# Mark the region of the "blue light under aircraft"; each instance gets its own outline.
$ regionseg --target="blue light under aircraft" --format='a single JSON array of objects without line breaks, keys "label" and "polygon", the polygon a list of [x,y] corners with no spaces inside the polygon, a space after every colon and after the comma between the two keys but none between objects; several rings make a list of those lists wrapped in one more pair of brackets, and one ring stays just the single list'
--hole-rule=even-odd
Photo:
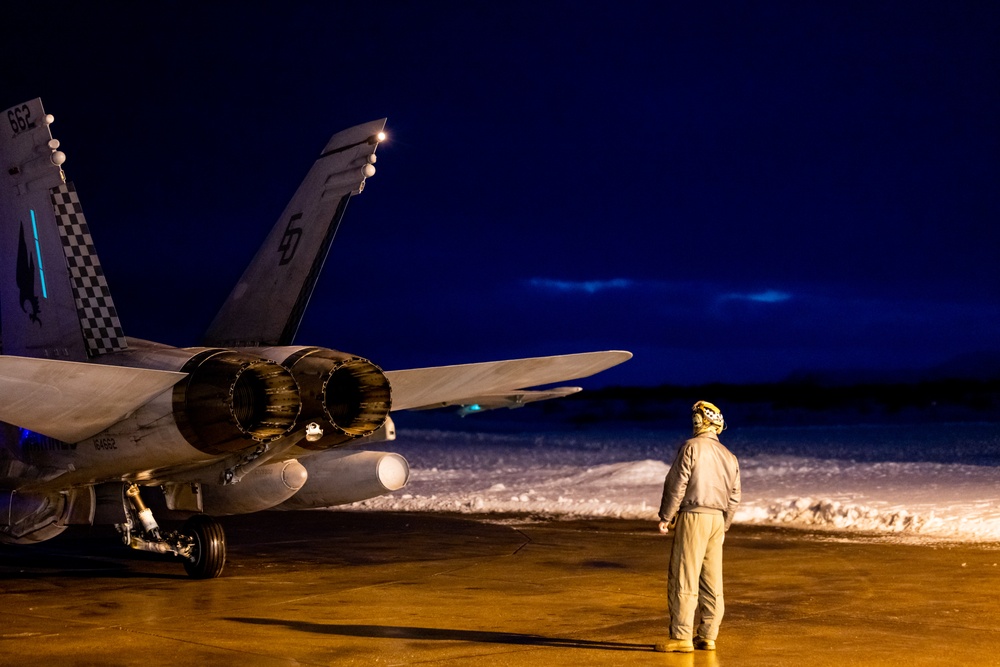
[{"label": "blue light under aircraft", "polygon": [[19,433],[18,446],[23,450],[45,451],[64,450],[76,450],[78,444],[72,443],[68,443],[30,430],[25,428],[20,428]]}]

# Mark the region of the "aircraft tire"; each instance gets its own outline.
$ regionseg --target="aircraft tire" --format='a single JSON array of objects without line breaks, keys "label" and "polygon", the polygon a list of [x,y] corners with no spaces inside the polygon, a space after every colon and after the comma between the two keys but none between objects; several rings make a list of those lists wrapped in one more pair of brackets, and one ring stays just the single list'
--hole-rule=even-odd
[{"label": "aircraft tire", "polygon": [[184,567],[189,576],[196,579],[206,579],[219,577],[225,564],[226,552],[226,543],[225,536],[222,526],[213,518],[204,514],[198,514],[189,518],[185,523],[182,532],[195,540],[195,557],[193,561],[189,560],[184,560]]}]

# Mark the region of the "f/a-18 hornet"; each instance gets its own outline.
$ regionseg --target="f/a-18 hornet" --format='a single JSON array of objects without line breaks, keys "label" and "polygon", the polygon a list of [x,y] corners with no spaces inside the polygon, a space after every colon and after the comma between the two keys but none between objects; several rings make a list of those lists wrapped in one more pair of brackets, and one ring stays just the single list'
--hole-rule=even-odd
[{"label": "f/a-18 hornet", "polygon": [[[176,556],[193,578],[211,578],[221,574],[226,558],[225,535],[216,517],[264,510],[324,507],[355,502],[402,488],[410,472],[400,454],[360,449],[367,442],[391,440],[395,434],[389,411],[456,406],[465,413],[567,395],[577,388],[525,389],[589,376],[631,358],[628,352],[610,351],[384,372],[368,359],[324,347],[293,345],[296,332],[348,202],[372,175],[386,119],[369,122],[338,133],[330,139],[207,331],[202,346],[180,348],[125,336],[75,190],[62,169],[66,157],[50,130],[53,119],[36,99],[5,110],[6,125],[0,129],[0,343],[0,542],[29,545],[55,537],[71,525],[114,524],[126,546]],[[160,527],[153,511],[163,519],[187,519],[173,532]]]}]

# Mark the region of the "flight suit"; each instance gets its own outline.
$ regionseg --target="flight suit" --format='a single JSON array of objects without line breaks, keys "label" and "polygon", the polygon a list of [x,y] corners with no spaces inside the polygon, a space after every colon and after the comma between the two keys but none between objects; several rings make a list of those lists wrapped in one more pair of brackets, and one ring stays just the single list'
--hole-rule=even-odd
[{"label": "flight suit", "polygon": [[671,553],[668,583],[668,605],[670,616],[670,635],[672,639],[690,640],[694,634],[695,611],[700,609],[701,619],[697,634],[701,639],[716,640],[724,611],[722,568],[722,550],[725,533],[731,525],[734,513],[741,499],[741,485],[737,458],[723,446],[714,432],[707,429],[687,441],[679,450],[665,480],[659,515],[661,520],[668,521],[676,514],[677,520]]}]

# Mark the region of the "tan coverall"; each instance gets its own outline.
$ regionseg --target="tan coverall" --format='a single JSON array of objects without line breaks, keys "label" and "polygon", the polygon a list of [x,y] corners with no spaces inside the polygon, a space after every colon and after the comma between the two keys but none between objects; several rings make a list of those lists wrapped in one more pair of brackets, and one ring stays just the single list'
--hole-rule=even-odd
[{"label": "tan coverall", "polygon": [[701,622],[696,636],[714,641],[717,637],[724,610],[722,566],[722,550],[725,532],[730,528],[735,510],[741,499],[741,485],[737,458],[723,446],[714,432],[709,430],[698,434],[681,447],[666,477],[659,515],[661,520],[666,521],[678,514],[671,554],[668,584],[668,604],[670,619],[670,638],[683,640],[692,639],[696,609],[701,612]]}]

